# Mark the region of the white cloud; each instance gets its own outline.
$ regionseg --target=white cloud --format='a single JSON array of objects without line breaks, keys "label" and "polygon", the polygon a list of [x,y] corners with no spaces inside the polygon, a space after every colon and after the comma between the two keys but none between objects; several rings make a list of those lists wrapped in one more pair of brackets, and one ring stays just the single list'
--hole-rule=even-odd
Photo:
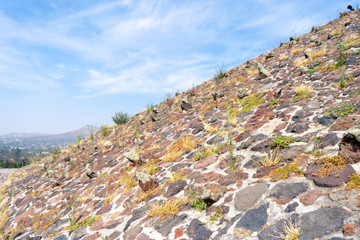
[{"label": "white cloud", "polygon": [[[256,56],[271,45],[270,41],[305,31],[321,19],[322,12],[308,10],[317,3],[298,1],[273,1],[267,0],[249,1],[170,1],[125,0],[121,1],[98,2],[70,14],[59,16],[48,21],[30,20],[26,22],[20,22],[0,12],[0,42],[6,46],[0,48],[0,85],[13,88],[33,90],[67,86],[64,79],[72,78],[74,82],[71,86],[75,88],[75,96],[91,97],[129,92],[136,93],[161,92],[168,89],[184,89],[212,77],[216,64],[240,64],[242,60]],[[53,4],[52,8],[62,8]]]}]

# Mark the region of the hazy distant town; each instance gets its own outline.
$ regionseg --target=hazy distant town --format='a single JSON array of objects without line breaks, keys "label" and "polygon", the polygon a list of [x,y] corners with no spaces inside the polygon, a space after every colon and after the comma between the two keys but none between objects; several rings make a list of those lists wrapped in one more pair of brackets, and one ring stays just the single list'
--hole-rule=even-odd
[{"label": "hazy distant town", "polygon": [[13,133],[0,136],[0,168],[18,168],[26,165],[51,153],[51,152],[55,152],[64,147],[74,143],[79,140],[90,135],[91,132],[94,133],[98,130],[96,127],[90,126],[86,126],[78,130],[65,133],[61,134],[41,134],[33,133],[35,134],[23,133]]}]

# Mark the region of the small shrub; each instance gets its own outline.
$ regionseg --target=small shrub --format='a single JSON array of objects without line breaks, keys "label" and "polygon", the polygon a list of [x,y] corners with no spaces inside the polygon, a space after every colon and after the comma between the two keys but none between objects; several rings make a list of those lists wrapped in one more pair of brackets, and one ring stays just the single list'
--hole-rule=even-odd
[{"label": "small shrub", "polygon": [[337,45],[337,48],[340,53],[340,54],[335,64],[335,68],[338,69],[338,68],[343,66],[345,63],[345,57],[344,52],[346,49],[347,48],[346,43],[342,42]]},{"label": "small shrub", "polygon": [[113,120],[115,124],[120,125],[124,124],[130,117],[130,115],[128,113],[118,112],[114,114],[116,115],[112,117],[112,121]]},{"label": "small shrub", "polygon": [[296,160],[294,163],[290,163],[290,164],[281,168],[274,169],[270,174],[270,177],[276,176],[277,177],[273,180],[286,179],[289,177],[289,173],[292,172],[299,176],[304,172],[298,167],[298,163]]},{"label": "small shrub", "polygon": [[86,217],[82,220],[78,222],[73,225],[68,226],[67,229],[69,231],[73,231],[79,228],[80,227],[88,227],[92,225],[94,223],[102,216],[99,215],[97,215],[93,217],[91,216]]},{"label": "small shrub", "polygon": [[60,148],[55,148],[51,150],[50,153],[56,155],[60,154],[61,151]]},{"label": "small shrub", "polygon": [[218,65],[218,67],[215,74],[214,75],[216,81],[218,81],[223,78],[224,78],[226,74],[225,73],[224,67],[223,65],[221,66]]},{"label": "small shrub", "polygon": [[157,169],[157,165],[155,164],[151,164],[147,169],[147,173],[150,175],[154,175],[156,173]]},{"label": "small shrub", "polygon": [[344,103],[340,105],[327,108],[326,108],[324,113],[326,118],[337,118],[347,116],[352,114],[360,108],[360,104],[352,102],[347,102],[349,103]]},{"label": "small shrub", "polygon": [[283,101],[284,100],[272,98],[270,99],[266,102],[267,103],[261,105],[260,107],[263,108],[269,108],[267,107],[274,108],[276,106],[280,105]]},{"label": "small shrub", "polygon": [[180,171],[179,173],[175,172],[170,172],[169,176],[169,180],[167,180],[171,183],[177,182],[177,181],[185,179],[188,176],[184,176],[183,173],[184,170]]},{"label": "small shrub", "polygon": [[221,207],[219,212],[215,210],[213,210],[210,214],[210,216],[206,218],[207,222],[208,223],[213,224],[217,221],[221,219],[223,215],[223,210]]},{"label": "small shrub", "polygon": [[126,189],[129,189],[135,186],[136,186],[136,181],[133,180],[133,175],[129,174],[124,174],[126,175],[122,177],[120,183],[121,181],[121,185]]},{"label": "small shrub", "polygon": [[257,107],[258,106],[265,101],[263,100],[265,99],[260,98],[260,95],[263,93],[255,93],[257,94],[253,94],[243,99],[242,99],[241,103],[242,109],[241,111],[243,112],[247,112],[251,110],[253,107]]},{"label": "small shrub", "polygon": [[154,111],[154,105],[151,101],[151,103],[148,103],[146,106],[146,110],[148,114]]},{"label": "small shrub", "polygon": [[201,212],[205,210],[207,206],[203,199],[200,197],[196,199],[195,199],[191,202],[191,206],[195,209]]},{"label": "small shrub", "polygon": [[102,126],[101,126],[100,130],[103,137],[104,135],[104,137],[108,135],[109,131],[109,127],[104,125]]},{"label": "small shrub", "polygon": [[199,160],[205,158],[214,154],[214,150],[212,149],[207,149],[209,150],[199,152],[195,155],[195,159]]},{"label": "small shrub", "polygon": [[271,144],[271,147],[274,148],[288,148],[290,143],[298,142],[301,140],[293,137],[287,136],[288,137],[277,135],[279,136],[275,136]]}]

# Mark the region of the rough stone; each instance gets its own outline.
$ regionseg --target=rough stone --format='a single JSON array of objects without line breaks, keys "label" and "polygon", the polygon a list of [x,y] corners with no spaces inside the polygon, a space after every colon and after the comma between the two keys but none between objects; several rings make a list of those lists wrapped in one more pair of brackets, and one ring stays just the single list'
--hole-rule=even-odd
[{"label": "rough stone", "polygon": [[234,206],[236,210],[241,211],[245,211],[251,208],[261,197],[267,190],[268,188],[268,184],[264,183],[259,183],[257,184],[251,185],[241,190],[236,194],[234,202]]},{"label": "rough stone", "polygon": [[348,163],[352,164],[356,163],[360,161],[360,127],[357,126],[350,129],[345,133],[339,145],[339,155],[346,159]]},{"label": "rough stone", "polygon": [[275,224],[271,226],[266,228],[260,232],[258,236],[259,240],[282,240],[281,234],[284,234],[284,226],[285,226],[291,223],[291,224],[296,225],[298,222],[299,218],[298,214],[293,214],[288,220],[283,219],[279,221]]},{"label": "rough stone", "polygon": [[308,169],[304,174],[308,179],[313,180],[315,185],[321,187],[334,187],[341,186],[349,180],[349,178],[352,174],[356,172],[350,164],[346,165],[345,166],[339,174],[337,173],[321,178],[313,175],[317,170],[317,167],[312,166],[308,167]]},{"label": "rough stone", "polygon": [[196,240],[208,240],[210,237],[212,233],[212,231],[211,231],[204,226],[198,219],[193,219],[190,223],[188,228],[187,229],[188,234],[191,239]]},{"label": "rough stone", "polygon": [[292,199],[302,193],[308,190],[308,186],[307,184],[302,182],[294,183],[287,183],[281,182],[276,185],[271,189],[270,194],[269,196],[278,199]]},{"label": "rough stone", "polygon": [[258,69],[260,78],[263,79],[267,77],[270,77],[271,75],[262,64],[258,63],[258,67],[257,65]]},{"label": "rough stone", "polygon": [[338,231],[342,229],[344,224],[344,220],[350,216],[351,214],[342,208],[340,207],[323,207],[319,209],[311,212],[305,213],[301,216],[300,221],[301,234],[300,235],[299,240],[305,240],[319,238],[332,233]]},{"label": "rough stone", "polygon": [[336,133],[331,133],[324,136],[319,140],[318,145],[319,148],[324,148],[330,146],[334,146],[338,143],[339,143],[341,139],[338,137]]},{"label": "rough stone", "polygon": [[170,184],[165,194],[166,197],[170,197],[175,195],[184,189],[187,184],[185,180],[181,180]]},{"label": "rough stone", "polygon": [[296,208],[300,205],[296,202],[289,204],[284,211],[288,213],[291,212],[295,211],[296,209]]},{"label": "rough stone", "polygon": [[238,172],[234,172],[220,178],[218,183],[224,186],[225,186],[238,182],[240,180],[246,180],[248,177],[248,173]]},{"label": "rough stone", "polygon": [[222,198],[226,191],[226,188],[223,186],[213,183],[215,184],[210,184],[206,186],[202,196],[203,201],[209,206],[216,202]]},{"label": "rough stone", "polygon": [[105,141],[103,145],[106,149],[110,149],[113,145],[114,144],[110,141],[106,141],[106,143]]},{"label": "rough stone", "polygon": [[356,232],[356,226],[353,224],[345,224],[343,228],[343,232],[344,236],[354,236]]},{"label": "rough stone", "polygon": [[128,152],[124,153],[124,157],[127,159],[131,162],[135,164],[141,164],[143,161],[139,154],[133,151],[132,152]]},{"label": "rough stone", "polygon": [[320,195],[322,192],[318,190],[311,190],[307,192],[300,197],[300,202],[307,206],[310,205],[312,205]]},{"label": "rough stone", "polygon": [[135,240],[136,238],[142,230],[143,228],[141,226],[137,226],[135,227],[130,229],[124,233],[123,238],[125,240]]},{"label": "rough stone", "polygon": [[195,163],[193,168],[196,169],[202,169],[216,162],[218,158],[218,155],[217,154],[213,154],[213,155],[206,157],[202,159],[201,159]]},{"label": "rough stone", "polygon": [[165,218],[164,220],[156,222],[154,225],[154,228],[160,233],[164,236],[169,236],[173,228],[182,222],[187,218],[187,216],[186,214],[182,214],[180,215],[171,215]]},{"label": "rough stone", "polygon": [[262,205],[258,208],[252,209],[247,211],[244,215],[239,221],[236,225],[235,228],[241,228],[252,231],[253,232],[262,230],[262,227],[266,224],[268,217],[267,210],[268,206],[266,204]]},{"label": "rough stone", "polygon": [[146,192],[157,187],[159,184],[157,180],[149,175],[149,174],[144,173],[140,172],[137,172],[136,175],[136,177],[138,180],[140,188],[145,192]]}]

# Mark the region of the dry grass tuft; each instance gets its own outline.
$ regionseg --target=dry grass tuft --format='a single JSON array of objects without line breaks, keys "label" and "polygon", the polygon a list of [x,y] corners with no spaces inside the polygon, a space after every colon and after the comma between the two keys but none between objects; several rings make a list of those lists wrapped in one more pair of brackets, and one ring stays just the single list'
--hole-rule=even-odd
[{"label": "dry grass tuft", "polygon": [[183,152],[181,151],[169,151],[171,152],[167,151],[169,152],[162,156],[164,162],[171,162],[173,161],[182,155]]},{"label": "dry grass tuft", "polygon": [[295,55],[300,52],[302,52],[305,48],[300,47],[296,47],[292,49],[291,52],[294,56]]},{"label": "dry grass tuft", "polygon": [[264,159],[261,160],[260,163],[263,166],[268,166],[266,167],[275,166],[280,162],[281,158],[281,154],[277,151],[271,151],[273,152],[269,152]]},{"label": "dry grass tuft", "polygon": [[284,60],[285,60],[289,58],[289,56],[285,55],[281,55],[279,58],[279,60],[283,61]]},{"label": "dry grass tuft", "polygon": [[284,223],[283,226],[283,232],[285,233],[280,234],[280,237],[285,240],[296,240],[299,238],[301,229],[299,227],[297,222],[287,221],[289,222]]},{"label": "dry grass tuft", "polygon": [[142,201],[146,199],[150,196],[156,194],[161,191],[163,186],[160,186],[159,184],[159,186],[153,189],[151,189],[145,192],[140,189],[136,195],[135,198],[135,202],[137,203]]},{"label": "dry grass tuft", "polygon": [[257,74],[258,74],[258,69],[247,69],[246,71],[248,75],[253,76]]},{"label": "dry grass tuft", "polygon": [[339,26],[335,28],[330,34],[334,36],[339,35],[340,35],[342,31],[342,27],[340,26]]},{"label": "dry grass tuft", "polygon": [[188,176],[184,175],[183,174],[183,169],[182,171],[178,173],[176,172],[171,172],[170,171],[169,178],[168,182],[173,183],[178,181],[181,180],[185,179]]},{"label": "dry grass tuft", "polygon": [[163,154],[163,161],[168,162],[174,161],[177,158],[182,155],[184,151],[193,149],[194,148],[197,146],[197,140],[192,136],[187,136],[179,139],[175,142],[169,147],[167,148],[167,152],[164,156]]},{"label": "dry grass tuft", "polygon": [[298,95],[304,95],[312,93],[314,90],[312,85],[308,84],[302,84],[298,86],[294,86],[293,89],[296,93]]},{"label": "dry grass tuft", "polygon": [[205,131],[207,131],[209,133],[215,132],[217,129],[217,128],[207,124],[205,124],[204,127]]},{"label": "dry grass tuft", "polygon": [[310,59],[313,60],[317,58],[322,57],[326,54],[327,50],[325,47],[316,51],[311,51],[309,54]]},{"label": "dry grass tuft", "polygon": [[318,166],[320,166],[319,170],[314,174],[317,176],[322,178],[328,176],[332,174],[339,174],[345,166],[347,163],[347,161],[345,159],[338,155],[331,157],[326,157],[318,159],[315,161]]},{"label": "dry grass tuft", "polygon": [[125,189],[129,189],[135,186],[136,186],[136,181],[132,178],[134,178],[134,174],[126,174],[120,179],[120,183]]},{"label": "dry grass tuft", "polygon": [[165,219],[167,216],[171,215],[175,215],[179,213],[181,206],[185,204],[188,200],[182,199],[170,199],[165,202],[161,203],[159,202],[151,205],[151,209],[145,213],[151,217],[160,217],[161,220]]},{"label": "dry grass tuft", "polygon": [[310,59],[306,59],[304,60],[298,60],[295,62],[295,66],[298,67],[300,67],[310,63],[312,61]]}]

